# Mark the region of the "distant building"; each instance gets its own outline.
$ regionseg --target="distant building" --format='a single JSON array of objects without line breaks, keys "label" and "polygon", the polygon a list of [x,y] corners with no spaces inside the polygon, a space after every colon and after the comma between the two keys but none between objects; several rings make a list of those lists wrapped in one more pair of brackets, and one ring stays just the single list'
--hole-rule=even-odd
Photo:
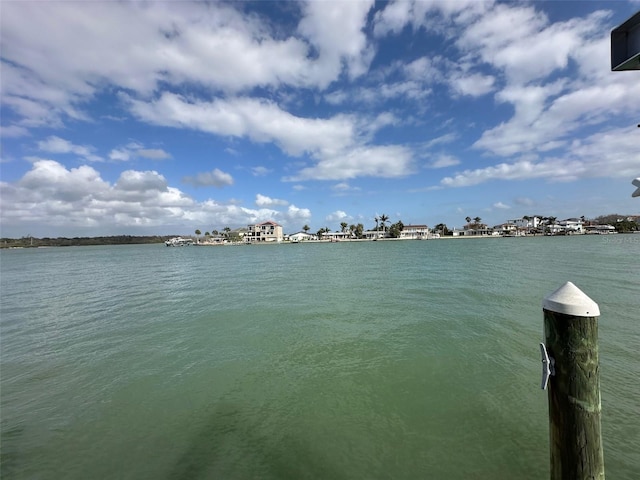
[{"label": "distant building", "polygon": [[557,222],[563,228],[566,233],[577,233],[581,234],[584,233],[583,228],[583,223],[581,219],[575,218],[570,218]]},{"label": "distant building", "polygon": [[301,231],[296,233],[289,235],[289,239],[290,241],[299,242],[303,241],[316,240],[317,236],[313,234],[306,233],[306,232]]},{"label": "distant building", "polygon": [[472,224],[468,224],[463,227],[463,231],[458,234],[460,236],[489,236],[498,235],[499,233],[494,231],[494,229],[489,227],[485,224],[479,223]]},{"label": "distant building", "polygon": [[321,240],[325,240],[338,241],[351,239],[356,237],[352,232],[348,231],[349,232],[323,232],[321,235]]},{"label": "distant building", "polygon": [[513,220],[510,220],[506,223],[500,224],[493,227],[494,232],[496,232],[500,235],[516,235],[518,232],[518,228]]},{"label": "distant building", "polygon": [[616,230],[614,226],[608,225],[590,225],[592,226],[587,226],[586,225],[585,230],[587,234],[611,234],[616,233]]},{"label": "distant building", "polygon": [[524,230],[534,229],[538,228],[541,222],[540,218],[536,216],[532,216],[534,217],[520,218],[522,219],[507,220],[507,224],[513,224],[519,229],[526,229]]},{"label": "distant building", "polygon": [[380,239],[378,238],[383,238],[386,236],[386,232],[373,230],[368,230],[363,232],[362,237],[363,238],[371,240]]},{"label": "distant building", "polygon": [[429,236],[429,229],[427,225],[404,225],[402,230],[400,233],[400,239],[427,239]]},{"label": "distant building", "polygon": [[248,225],[247,232],[244,236],[244,241],[248,243],[271,242],[281,242],[284,238],[282,226],[272,221],[267,221],[253,225]]}]

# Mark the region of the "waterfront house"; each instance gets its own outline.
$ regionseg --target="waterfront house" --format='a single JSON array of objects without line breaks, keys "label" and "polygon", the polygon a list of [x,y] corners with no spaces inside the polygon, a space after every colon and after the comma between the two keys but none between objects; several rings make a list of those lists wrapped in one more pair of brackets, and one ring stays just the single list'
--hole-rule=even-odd
[{"label": "waterfront house", "polygon": [[400,233],[400,239],[425,239],[429,238],[429,229],[427,225],[404,225],[402,230]]},{"label": "waterfront house", "polygon": [[611,234],[616,233],[615,227],[611,225],[590,225],[592,226],[587,226],[586,225],[585,230],[587,234]]},{"label": "waterfront house", "polygon": [[385,236],[385,232],[381,231],[371,230],[367,230],[362,233],[362,238],[370,240],[375,240],[386,237]]},{"label": "waterfront house", "polygon": [[473,224],[473,226],[469,225],[465,225],[462,232],[458,234],[464,236],[488,236],[499,235],[499,232],[494,231],[494,229],[489,227],[485,224]]},{"label": "waterfront house", "polygon": [[306,233],[306,232],[301,231],[296,233],[289,235],[289,240],[293,242],[297,242],[315,240],[317,239],[317,236],[313,234]]},{"label": "waterfront house", "polygon": [[511,220],[507,220],[507,224],[513,224],[519,229],[523,230],[528,231],[532,229],[537,229],[541,222],[540,218],[536,216],[531,216],[533,217],[529,217]]},{"label": "waterfront house", "polygon": [[583,230],[583,223],[580,219],[574,218],[570,218],[557,222],[563,229],[566,233],[575,233],[580,234],[584,233]]},{"label": "waterfront house", "polygon": [[321,240],[339,241],[351,239],[355,237],[353,233],[349,231],[345,232],[323,232],[321,235]]},{"label": "waterfront house", "polygon": [[518,228],[513,220],[510,220],[506,223],[500,224],[493,227],[493,231],[501,235],[506,236],[504,235],[512,236],[518,234]]},{"label": "waterfront house", "polygon": [[284,238],[282,226],[273,221],[268,221],[252,225],[248,225],[247,232],[244,236],[244,241],[247,243],[272,242],[282,242],[283,238]]}]

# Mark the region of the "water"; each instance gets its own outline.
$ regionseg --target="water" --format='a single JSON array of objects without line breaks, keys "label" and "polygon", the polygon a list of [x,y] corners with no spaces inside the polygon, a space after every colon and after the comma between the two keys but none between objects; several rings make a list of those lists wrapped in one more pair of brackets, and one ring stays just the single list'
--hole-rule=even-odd
[{"label": "water", "polygon": [[132,479],[280,479],[425,478],[444,479],[549,478],[547,394],[539,389],[541,367],[538,346],[542,333],[541,299],[566,281],[572,281],[601,305],[600,347],[605,463],[608,478],[635,479],[640,471],[640,294],[640,234],[605,237],[529,238],[316,244],[194,248],[168,248],[158,245],[36,249],[1,251],[1,427],[2,479],[66,479],[107,478]]}]

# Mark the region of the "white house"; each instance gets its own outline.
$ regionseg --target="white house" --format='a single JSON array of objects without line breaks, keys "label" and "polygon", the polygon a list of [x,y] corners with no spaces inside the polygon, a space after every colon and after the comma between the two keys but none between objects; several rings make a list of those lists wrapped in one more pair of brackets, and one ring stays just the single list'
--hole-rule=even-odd
[{"label": "white house", "polygon": [[289,235],[289,240],[293,242],[300,242],[305,241],[316,240],[317,236],[316,235],[307,233],[303,231],[301,231],[296,233]]},{"label": "white house", "polygon": [[425,239],[429,238],[429,229],[427,225],[404,225],[402,230],[400,233],[400,239]]},{"label": "white house", "polygon": [[520,219],[508,220],[507,223],[511,223],[515,225],[519,229],[526,229],[524,230],[532,229],[536,229],[540,225],[541,219],[536,216],[531,217],[523,218]]},{"label": "white house", "polygon": [[344,240],[355,238],[354,234],[349,231],[345,232],[323,232],[321,238],[323,240],[339,241]]},{"label": "white house", "polygon": [[368,230],[363,232],[362,237],[366,239],[373,240],[385,237],[386,233],[382,231]]},{"label": "white house", "polygon": [[581,234],[584,233],[583,228],[583,223],[580,219],[574,218],[568,218],[557,223],[563,228],[566,233],[577,233]]},{"label": "white house", "polygon": [[496,232],[501,235],[516,235],[518,228],[515,221],[511,220],[506,223],[497,225],[493,227],[494,232]]},{"label": "white house", "polygon": [[590,226],[587,226],[583,228],[585,229],[587,234],[611,234],[616,233],[615,227],[611,225],[594,225]]}]

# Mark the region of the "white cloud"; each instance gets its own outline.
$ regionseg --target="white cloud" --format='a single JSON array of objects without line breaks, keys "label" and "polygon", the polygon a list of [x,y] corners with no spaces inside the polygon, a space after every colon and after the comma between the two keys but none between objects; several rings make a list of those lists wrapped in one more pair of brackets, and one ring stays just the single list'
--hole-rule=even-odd
[{"label": "white cloud", "polygon": [[379,37],[391,34],[399,34],[409,24],[414,31],[422,27],[431,30],[442,30],[444,26],[454,21],[467,24],[492,7],[493,0],[480,1],[472,0],[445,1],[439,0],[404,0],[400,1],[389,2],[384,9],[376,13],[374,20],[374,34]]},{"label": "white cloud", "polygon": [[493,204],[493,207],[497,209],[501,209],[503,210],[510,209],[511,207],[501,202],[498,202]]},{"label": "white cloud", "polygon": [[14,125],[8,126],[0,126],[0,137],[9,138],[14,138],[21,137],[29,135],[29,131],[25,128],[20,126]]},{"label": "white cloud", "polygon": [[503,163],[497,165],[479,169],[472,170],[468,169],[451,177],[446,177],[441,180],[442,185],[450,187],[462,187],[475,185],[492,180],[520,180],[536,178],[551,178],[553,177],[569,179],[569,176],[579,174],[580,162],[575,162],[555,161],[538,163],[527,161],[522,161],[511,164]]},{"label": "white cloud", "polygon": [[[350,91],[334,92],[324,97],[327,102],[334,105],[338,105],[348,102],[364,104],[368,106],[376,105],[391,100],[399,98],[418,101],[429,97],[432,93],[432,89],[417,81],[409,80],[405,81],[378,83],[374,86],[368,87],[361,87],[355,88]],[[385,115],[392,115],[388,113]]]},{"label": "white cloud", "polygon": [[143,171],[127,170],[122,172],[118,180],[115,185],[115,188],[126,191],[146,191],[151,190],[162,191],[166,191],[168,186],[165,178],[157,172],[153,171]]},{"label": "white cloud", "polygon": [[324,95],[324,100],[328,103],[334,105],[340,105],[346,102],[350,97],[346,91],[342,90],[335,90],[337,91],[330,92]]},{"label": "white cloud", "polygon": [[[80,201],[90,196],[101,196],[107,191],[107,185],[100,177],[99,173],[90,166],[83,166],[68,170],[60,164],[52,160],[40,159],[34,161],[32,169],[24,175],[18,183],[18,188],[29,190],[32,195],[31,203],[45,202],[49,199],[67,202],[75,202]],[[3,209],[11,210],[11,203],[3,203]]]},{"label": "white cloud", "polygon": [[140,149],[136,152],[139,157],[155,160],[160,160],[172,158],[170,154],[161,149]]},{"label": "white cloud", "polygon": [[484,61],[498,68],[503,69],[509,82],[522,84],[545,77],[557,70],[565,69],[573,52],[578,51],[588,38],[594,35],[603,35],[603,22],[609,15],[599,10],[584,18],[575,18],[567,21],[550,24],[546,15],[532,6],[516,6],[509,4],[499,4],[490,13],[464,31],[463,35],[459,38],[458,45],[464,50],[478,53]]},{"label": "white cloud", "polygon": [[466,95],[476,97],[484,95],[490,92],[494,89],[495,78],[493,76],[485,75],[478,73],[464,73],[459,76],[455,77],[451,80],[452,89],[462,95]]},{"label": "white cloud", "polygon": [[259,166],[251,168],[251,171],[254,176],[265,176],[272,172],[273,171],[263,166]]},{"label": "white cloud", "polygon": [[363,30],[373,2],[369,0],[344,4],[311,2],[299,5],[302,11],[297,33],[283,37],[281,31],[273,31],[270,23],[257,15],[220,3],[211,4],[183,2],[152,3],[88,2],[80,4],[53,2],[11,2],[4,5],[0,33],[3,46],[3,103],[19,115],[24,126],[60,125],[63,118],[87,119],[86,115],[77,108],[94,96],[103,85],[113,85],[146,96],[155,90],[160,82],[174,86],[190,83],[231,92],[245,91],[257,87],[277,87],[282,85],[325,88],[344,73],[354,78],[366,72],[374,54]]},{"label": "white cloud", "polygon": [[306,208],[300,208],[290,204],[286,211],[281,214],[276,216],[281,221],[287,225],[291,227],[295,228],[296,225],[303,224],[307,222],[311,219],[312,215],[310,210]]},{"label": "white cloud", "polygon": [[341,210],[337,210],[326,216],[325,219],[326,222],[347,222],[353,220],[353,217],[349,215],[345,212]]},{"label": "white cloud", "polygon": [[341,182],[332,186],[332,189],[336,191],[343,192],[351,190],[352,187],[346,182]]},{"label": "white cloud", "polygon": [[183,182],[191,184],[195,186],[212,186],[220,188],[227,186],[233,185],[234,181],[231,175],[216,168],[209,172],[198,173],[197,175],[184,177]]},{"label": "white cloud", "polygon": [[311,67],[311,72],[319,81],[321,86],[326,86],[340,75],[343,62],[348,75],[352,78],[358,77],[367,71],[369,64],[373,57],[373,48],[367,44],[367,39],[363,30],[366,25],[367,15],[373,4],[372,0],[352,2],[310,2],[303,4],[303,10],[305,14],[298,27],[298,31],[314,45],[318,52],[318,59]]},{"label": "white cloud", "polygon": [[165,92],[161,97],[151,102],[147,102],[125,97],[130,106],[132,113],[142,120],[157,125],[180,128],[188,128],[230,137],[247,137],[257,143],[276,142],[287,154],[296,156],[307,152],[311,153],[328,150],[343,148],[353,141],[354,133],[353,119],[347,116],[341,115],[326,120],[297,117],[285,111],[271,101],[248,98],[235,98],[228,100],[217,99],[211,102],[192,102],[179,95]]},{"label": "white cloud", "polygon": [[148,149],[138,142],[131,142],[124,147],[113,148],[109,154],[109,159],[115,161],[128,161],[135,157],[139,157],[154,160],[162,160],[171,158],[172,155],[162,149]]},{"label": "white cloud", "polygon": [[128,170],[122,173],[114,184],[104,181],[95,169],[89,166],[68,169],[56,161],[34,158],[32,168],[16,183],[0,182],[0,201],[3,206],[0,212],[4,235],[19,236],[29,233],[39,236],[112,234],[122,230],[136,234],[161,233],[192,233],[194,228],[222,228],[227,225],[234,227],[241,226],[272,218],[286,226],[308,221],[311,217],[310,210],[291,205],[284,211],[267,208],[249,209],[233,204],[223,204],[210,199],[202,202],[197,202],[176,188],[169,186],[165,178],[157,172]]},{"label": "white cloud", "polygon": [[320,159],[315,166],[304,168],[294,176],[284,178],[285,181],[296,181],[313,179],[320,180],[339,180],[356,178],[362,176],[370,176],[387,178],[402,177],[413,172],[413,160],[411,150],[403,146],[391,145],[389,146],[370,146],[356,147],[338,155]]},{"label": "white cloud", "polygon": [[441,56],[429,57],[425,57],[423,56],[402,67],[404,73],[408,79],[428,84],[443,81],[444,77],[442,70],[442,66],[445,64],[445,60]]},{"label": "white cloud", "polygon": [[289,202],[279,199],[272,198],[257,193],[255,201],[256,206],[261,207],[288,206]]},{"label": "white cloud", "polygon": [[130,160],[131,156],[131,151],[128,149],[122,148],[118,148],[120,149],[112,149],[110,153],[109,154],[109,159],[115,161],[126,161]]},{"label": "white cloud", "polygon": [[92,162],[102,161],[103,159],[99,156],[93,153],[95,147],[76,145],[66,140],[56,136],[49,136],[46,140],[38,142],[38,149],[47,153],[64,154],[72,153],[85,159]]},{"label": "white cloud", "polygon": [[390,33],[399,34],[404,27],[404,26],[410,22],[412,18],[412,2],[405,2],[395,1],[389,3],[384,9],[376,14],[374,32],[378,36],[382,36]]},{"label": "white cloud", "polygon": [[452,132],[448,133],[432,139],[427,142],[423,145],[423,148],[429,149],[435,146],[452,143],[459,138],[459,134]]},{"label": "white cloud", "polygon": [[436,158],[430,162],[427,166],[430,168],[444,168],[457,165],[461,163],[459,159],[451,155],[447,154],[441,154],[436,156]]},{"label": "white cloud", "polygon": [[510,120],[484,132],[474,146],[499,155],[509,156],[524,151],[546,151],[559,146],[563,146],[569,136],[585,126],[598,124],[613,114],[620,116],[631,116],[635,110],[629,99],[640,95],[640,82],[630,85],[625,84],[625,78],[619,77],[622,81],[608,84],[590,85],[568,91],[549,101],[549,98],[564,90],[565,86],[559,82],[540,87],[536,86],[507,88],[499,94],[499,98],[512,102],[516,108],[516,113]]},{"label": "white cloud", "polygon": [[358,120],[348,115],[338,115],[328,119],[312,119],[297,117],[281,109],[270,101],[242,98],[194,103],[176,94],[164,93],[160,98],[150,103],[128,98],[132,112],[145,121],[159,125],[200,130],[217,134],[235,137],[247,137],[257,143],[274,142],[288,155],[299,156],[305,153],[311,154],[317,164],[287,178],[294,181],[311,179],[332,180],[354,178],[360,176],[398,177],[411,173],[412,154],[409,148],[394,145],[380,146],[362,144],[378,129],[397,121],[393,115],[382,114],[370,121]]},{"label": "white cloud", "polygon": [[503,163],[493,166],[473,170],[469,169],[458,173],[452,177],[446,177],[441,180],[442,185],[450,187],[470,186],[493,180],[520,180],[542,178],[552,181],[573,181],[580,178],[619,177],[633,177],[640,168],[640,152],[637,147],[635,127],[626,128],[612,129],[595,134],[582,140],[577,140],[572,143],[563,157],[548,157],[538,161],[523,160],[512,163]]}]

